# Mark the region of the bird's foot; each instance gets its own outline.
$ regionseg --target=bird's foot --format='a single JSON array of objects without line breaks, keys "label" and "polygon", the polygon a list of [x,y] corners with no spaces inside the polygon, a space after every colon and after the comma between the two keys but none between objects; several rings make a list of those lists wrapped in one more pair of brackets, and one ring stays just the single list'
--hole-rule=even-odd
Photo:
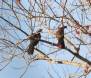
[{"label": "bird's foot", "polygon": [[62,47],[62,45],[61,44],[57,44],[57,47],[61,49]]},{"label": "bird's foot", "polygon": [[57,44],[57,47],[60,49],[66,49],[64,48],[66,47],[61,44]]}]

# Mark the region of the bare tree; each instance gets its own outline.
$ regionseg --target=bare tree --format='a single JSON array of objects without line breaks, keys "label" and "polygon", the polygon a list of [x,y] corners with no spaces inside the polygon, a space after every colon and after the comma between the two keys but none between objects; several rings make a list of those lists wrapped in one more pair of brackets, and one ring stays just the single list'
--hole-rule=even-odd
[{"label": "bare tree", "polygon": [[[91,27],[90,10],[91,4],[89,0],[70,0],[72,1],[66,0],[2,0],[0,3],[0,49],[0,57],[1,61],[0,62],[1,66],[1,70],[8,66],[13,60],[14,59],[18,58],[18,60],[23,60],[24,63],[25,61],[24,71],[20,77],[23,77],[28,69],[31,68],[31,63],[35,62],[40,60],[42,62],[49,63],[51,66],[52,72],[53,70],[55,74],[52,74],[46,65],[46,67],[45,69],[50,78],[55,78],[55,75],[58,77],[59,78],[69,78],[78,77],[89,76],[91,68],[90,65],[91,65],[90,47],[91,41],[90,36],[91,38]],[[42,29],[41,38],[42,39],[38,39],[39,41],[39,43],[35,46],[34,47],[34,51],[33,55],[28,55],[27,50],[28,52],[28,47],[31,42],[30,40],[32,36],[32,34],[36,32],[38,29]],[[56,38],[56,32],[58,28],[58,27],[62,27],[64,26],[68,27],[64,30],[64,38],[65,48],[59,48],[57,45],[58,41]],[[61,70],[58,70],[57,71],[56,67],[58,65],[64,65],[58,68]],[[58,72],[60,71],[62,72],[60,73],[64,73],[62,77]],[[73,68],[76,70],[71,70],[69,69]],[[45,75],[42,77],[46,77]],[[15,69],[17,68],[12,67]],[[47,60],[48,62],[45,61]],[[55,64],[56,66],[53,65]]]}]

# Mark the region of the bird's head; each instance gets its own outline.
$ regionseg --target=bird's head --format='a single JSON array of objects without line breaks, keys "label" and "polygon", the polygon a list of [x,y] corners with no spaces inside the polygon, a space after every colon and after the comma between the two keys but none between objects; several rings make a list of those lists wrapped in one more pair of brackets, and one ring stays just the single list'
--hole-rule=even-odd
[{"label": "bird's head", "polygon": [[38,33],[42,32],[42,29],[38,29],[37,31]]},{"label": "bird's head", "polygon": [[62,27],[58,27],[58,31],[62,29],[62,30],[68,27],[64,26]]},{"label": "bird's head", "polygon": [[58,31],[61,30],[61,27],[58,27]]}]

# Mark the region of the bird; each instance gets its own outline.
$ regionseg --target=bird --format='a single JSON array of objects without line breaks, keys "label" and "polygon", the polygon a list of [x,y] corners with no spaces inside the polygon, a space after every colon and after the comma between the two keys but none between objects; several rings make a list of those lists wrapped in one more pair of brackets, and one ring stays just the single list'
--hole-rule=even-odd
[{"label": "bird", "polygon": [[65,48],[64,39],[64,29],[68,27],[64,26],[62,27],[58,27],[58,30],[56,32],[56,38],[58,39],[58,43],[57,44],[58,48],[62,48],[60,49],[64,48],[63,49]]},{"label": "bird", "polygon": [[35,32],[37,33],[34,33],[30,36],[29,40],[30,38],[30,43],[27,51],[29,55],[32,55],[34,52],[34,46],[35,46],[39,43],[39,39],[41,39],[41,34],[40,34],[42,31],[42,29],[40,29]]}]

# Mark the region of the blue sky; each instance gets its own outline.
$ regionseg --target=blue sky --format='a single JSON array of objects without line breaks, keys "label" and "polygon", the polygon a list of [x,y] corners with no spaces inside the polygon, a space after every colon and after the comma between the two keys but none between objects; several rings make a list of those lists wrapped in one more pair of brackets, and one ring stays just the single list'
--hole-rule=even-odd
[{"label": "blue sky", "polygon": [[[12,60],[7,67],[6,67],[1,71],[0,72],[0,77],[3,78],[18,78],[22,75],[26,68],[27,68],[27,69],[26,73],[24,74],[22,78],[51,78],[51,76],[53,76],[52,78],[66,78],[71,74],[75,74],[76,72],[76,70],[78,74],[79,73],[83,73],[84,69],[75,66],[60,64],[51,64],[47,61],[45,60],[41,60],[35,61],[29,64],[28,68],[27,67],[27,63],[31,62],[30,61],[23,58],[23,55],[18,56],[20,57],[16,57],[12,59]],[[38,22],[37,21],[35,25],[34,23],[35,21],[33,18],[32,23],[34,29],[34,33],[37,29],[42,28],[43,28],[42,39],[49,40],[49,41],[57,43],[57,41],[54,35],[50,35],[48,34],[46,29],[43,26],[38,24]],[[82,14],[81,10],[79,10],[83,8],[81,6],[80,9],[75,9],[77,10],[72,11],[72,13],[71,13],[75,19],[79,21],[79,23],[83,25],[90,24],[91,24],[89,20],[89,23],[88,20],[86,18],[85,13]],[[60,50],[60,51],[54,54],[50,55],[49,56],[53,58],[59,58],[63,60],[71,60],[73,56],[72,54],[65,50]],[[8,37],[6,34],[6,37],[11,39],[13,42],[17,43],[18,38],[19,40],[19,41],[28,37],[19,31],[18,30],[14,31],[10,30],[9,32],[12,36],[9,35]],[[31,20],[24,18],[26,17],[20,17],[19,19],[20,21],[21,29],[25,31],[25,32],[29,34],[30,32],[29,27],[31,27],[31,23],[28,22]],[[56,46],[54,49],[54,47],[50,45],[44,44],[41,42],[39,43],[40,47],[38,46],[36,47],[45,53],[46,54],[47,54],[54,51],[58,49]],[[59,10],[60,6],[59,8],[58,5],[52,1],[52,6],[50,6],[55,8],[53,9],[60,17],[62,14],[62,10]],[[67,37],[72,43],[80,43],[75,39],[69,39],[68,36],[69,35],[73,35],[69,33],[67,32],[71,31],[70,27],[66,26],[68,27],[65,31],[65,33],[68,33],[65,37]],[[81,46],[80,53],[81,55],[85,57],[87,52],[89,52],[88,48],[85,47],[87,46]],[[19,26],[18,22],[17,24],[17,19],[13,17],[9,16],[10,17],[3,17],[6,19],[10,19],[11,22],[15,25]],[[60,24],[52,20],[50,23],[51,28],[54,28],[55,26],[55,32],[56,30],[56,29],[59,25]],[[29,41],[26,41],[18,45],[24,49],[26,49],[28,47],[29,43]],[[28,2],[26,0],[22,0],[21,2],[27,10],[30,7],[32,9]],[[16,54],[21,53],[21,50],[15,49],[14,48],[13,55],[14,53]],[[4,13],[2,14],[6,14],[6,13],[11,15],[14,13],[8,10],[2,12]],[[7,23],[3,21],[4,26],[7,28],[12,28]],[[26,15],[28,14],[24,11],[23,11],[16,9],[16,11]],[[47,11],[48,15],[53,15],[51,11],[49,9],[45,11]],[[68,6],[67,8],[70,10],[71,10],[77,7],[72,7]],[[26,59],[30,57],[26,52],[25,55],[24,55]],[[76,58],[73,60],[77,62],[83,62]],[[73,2],[74,4],[74,0],[72,0],[72,2],[70,2],[68,2],[68,5],[72,5],[72,3]],[[38,7],[39,6],[35,6],[37,11],[40,11]],[[2,65],[6,65],[7,62],[6,62],[2,64],[0,68],[2,68]],[[4,50],[8,52],[10,50],[7,48]],[[49,20],[47,18],[47,22],[46,24],[48,25]],[[90,73],[87,77],[87,78],[91,77]],[[4,5],[2,6],[5,8],[8,6]],[[75,32],[73,32],[74,35],[78,37],[78,35],[75,35]],[[83,23],[82,19],[86,20]],[[0,57],[5,56],[1,54]],[[14,4],[14,6],[18,7],[18,6]],[[70,46],[68,45],[66,46],[70,48]],[[34,15],[35,15],[35,13],[31,13]],[[19,17],[19,14],[16,15]],[[50,75],[47,73],[50,72]],[[36,54],[35,52],[33,56]],[[42,18],[41,21],[42,19],[44,23],[44,21]],[[14,36],[15,38],[11,37]],[[32,2],[34,1],[32,0],[31,0]],[[89,39],[88,39],[89,41],[91,40]],[[78,72],[77,69],[78,69],[79,69]],[[1,2],[0,5],[1,7]],[[88,7],[83,7],[86,8]],[[83,78],[85,77],[80,77]],[[13,49],[12,47],[11,49]],[[66,77],[65,75],[66,73]]]}]

